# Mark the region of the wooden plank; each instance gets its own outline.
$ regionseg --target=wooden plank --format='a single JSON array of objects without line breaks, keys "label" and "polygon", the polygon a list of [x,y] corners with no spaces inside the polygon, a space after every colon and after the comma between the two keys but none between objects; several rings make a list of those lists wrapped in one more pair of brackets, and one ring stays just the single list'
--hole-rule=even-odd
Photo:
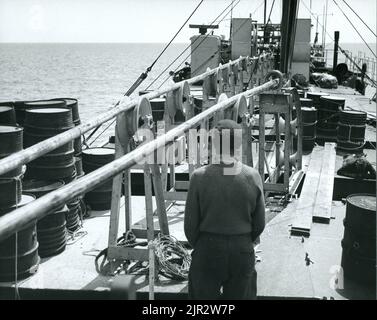
[{"label": "wooden plank", "polygon": [[108,249],[108,257],[112,259],[131,260],[145,261],[149,261],[149,253],[148,249],[140,248],[136,248],[117,246],[109,246]]},{"label": "wooden plank", "polygon": [[186,201],[187,197],[187,192],[177,192],[171,191],[173,192],[165,192],[164,195],[165,200],[176,201]]},{"label": "wooden plank", "polygon": [[312,217],[319,184],[320,173],[322,168],[322,163],[324,158],[322,153],[323,148],[319,147],[315,147],[312,153],[301,194],[297,204],[296,211],[296,217],[292,225],[291,230],[291,234],[309,236],[311,228],[312,222]]},{"label": "wooden plank", "polygon": [[169,235],[169,229],[166,211],[163,188],[162,185],[162,181],[160,169],[158,165],[156,164],[152,164],[151,167],[153,183],[155,193],[155,197],[157,209],[157,213],[159,218],[159,222],[160,228],[163,234],[168,235]]},{"label": "wooden plank", "polygon": [[336,149],[335,151],[336,143],[326,143],[323,157],[327,161],[323,161],[321,173],[318,190],[315,202],[315,205],[312,218],[313,222],[317,222],[330,223],[334,181],[336,154]]},{"label": "wooden plank", "polygon": [[189,181],[177,181],[176,179],[175,186],[175,190],[188,190],[189,186]]}]

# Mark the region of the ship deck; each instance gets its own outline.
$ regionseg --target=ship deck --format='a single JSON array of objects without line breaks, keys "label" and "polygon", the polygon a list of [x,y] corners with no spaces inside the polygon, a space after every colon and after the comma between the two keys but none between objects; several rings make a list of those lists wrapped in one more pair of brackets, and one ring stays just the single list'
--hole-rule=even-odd
[{"label": "ship deck", "polygon": [[[290,236],[290,227],[297,217],[296,207],[298,200],[294,199],[280,212],[274,212],[271,207],[267,208],[267,226],[261,237],[256,253],[260,260],[256,265],[258,276],[258,298],[263,299],[293,298],[308,299],[320,299],[324,297],[338,299],[376,299],[376,291],[345,280],[342,289],[334,289],[333,284],[336,269],[341,263],[341,241],[344,231],[343,220],[345,216],[346,206],[340,201],[350,193],[359,192],[375,193],[376,180],[365,181],[360,185],[356,180],[338,176],[336,172],[342,164],[342,154],[338,154],[335,161],[334,184],[331,220],[329,224],[312,223],[310,237]],[[107,247],[110,213],[106,211],[92,211],[89,218],[85,219],[83,229],[85,233],[82,237],[70,242],[65,251],[54,257],[42,259],[37,273],[31,277],[18,283],[20,296],[25,299],[32,298],[80,298],[80,292],[89,291],[97,292],[109,287],[112,277],[99,274],[96,270],[94,260],[99,251]],[[155,286],[156,299],[187,299],[187,281],[174,281],[160,276]],[[169,229],[172,235],[182,242],[187,242],[183,230],[184,202],[175,202],[168,210]],[[374,104],[370,104],[366,98],[356,94],[351,89],[341,88],[335,90],[323,90],[338,95],[345,95],[347,99],[346,105],[375,115]],[[144,223],[145,207],[144,196],[132,196],[133,221],[140,225]],[[143,274],[136,279],[138,298],[148,299],[148,281]],[[376,150],[372,148],[365,150],[369,161],[376,167]],[[376,144],[376,130],[370,126],[366,140]],[[4,294],[12,297],[13,284],[2,284]],[[307,166],[310,160],[311,154],[306,154],[302,161]],[[306,265],[306,252],[314,263]],[[316,146],[317,152],[324,152],[324,147]],[[122,214],[120,226],[124,225],[124,218]]]}]

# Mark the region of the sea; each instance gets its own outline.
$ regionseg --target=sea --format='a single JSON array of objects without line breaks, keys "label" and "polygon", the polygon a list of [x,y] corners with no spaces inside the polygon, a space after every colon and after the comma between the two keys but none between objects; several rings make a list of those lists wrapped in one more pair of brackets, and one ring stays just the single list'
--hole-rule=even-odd
[{"label": "sea", "polygon": [[[165,45],[161,43],[0,43],[0,101],[31,100],[49,99],[63,97],[70,97],[78,99],[81,120],[85,121],[111,108],[123,95],[136,80],[153,62]],[[155,82],[149,89],[154,89],[167,84],[168,72],[177,68],[190,61],[190,49],[188,43],[173,43],[160,58],[137,91],[144,89],[155,80]],[[349,50],[355,54],[359,51],[368,52],[364,44],[342,44],[342,48]],[[169,66],[184,50],[186,50],[175,63]],[[103,142],[105,138],[101,136],[98,141]],[[372,48],[376,50],[376,44],[371,44]]]}]

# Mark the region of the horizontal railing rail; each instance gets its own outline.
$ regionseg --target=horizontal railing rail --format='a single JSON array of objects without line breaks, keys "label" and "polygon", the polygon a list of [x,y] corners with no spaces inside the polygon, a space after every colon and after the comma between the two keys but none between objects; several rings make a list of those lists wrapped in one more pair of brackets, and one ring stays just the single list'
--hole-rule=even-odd
[{"label": "horizontal railing rail", "polygon": [[[132,167],[160,148],[171,143],[180,136],[184,135],[187,131],[200,125],[202,121],[211,117],[216,113],[230,106],[234,105],[241,96],[249,97],[274,88],[278,87],[280,79],[273,79],[259,86],[240,93],[218,103],[174,128],[150,142],[143,144],[136,149],[92,172],[60,188],[41,197],[27,205],[18,208],[7,214],[0,217],[0,241],[4,240],[33,221],[37,220],[42,218],[55,209],[80,195],[93,189],[105,181]],[[17,165],[7,165],[7,171],[3,167],[0,174],[4,173],[18,165],[34,159],[35,155],[31,152],[41,155],[54,149],[72,139],[77,138],[76,133],[82,133],[82,130],[88,130],[103,121],[130,109],[137,103],[133,101],[121,107],[107,112],[106,115],[99,117],[95,120],[81,126],[83,129],[76,130],[72,130],[67,134],[59,134],[60,138],[52,138],[43,142],[49,146],[43,146],[43,143],[39,143],[40,147],[35,148],[31,147],[25,150],[10,156],[0,161],[0,166],[7,164],[7,161],[17,161]],[[151,99],[159,96],[175,88],[179,88],[180,84],[177,83],[169,88],[169,90],[160,90],[143,96]],[[204,79],[208,75],[216,71],[216,68],[189,80],[190,84]],[[65,139],[63,143],[58,139]]]}]

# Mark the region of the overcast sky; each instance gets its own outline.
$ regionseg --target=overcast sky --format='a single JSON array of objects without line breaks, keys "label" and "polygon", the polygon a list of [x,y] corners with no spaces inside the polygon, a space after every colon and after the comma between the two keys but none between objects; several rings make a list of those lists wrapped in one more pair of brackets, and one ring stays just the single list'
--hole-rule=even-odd
[{"label": "overcast sky", "polygon": [[[200,0],[0,0],[0,42],[168,42],[196,6]],[[329,0],[329,14],[334,14],[328,18],[328,32],[332,35],[335,30],[339,30],[341,34],[341,42],[362,42],[357,34],[352,28],[332,0]],[[192,18],[189,23],[211,23],[232,0],[204,0],[203,4]],[[353,7],[372,29],[376,31],[376,0],[347,0],[348,4]],[[263,0],[242,0],[233,11],[233,17],[247,17],[251,12],[254,19],[263,21]],[[342,0],[336,0],[368,42],[376,42],[375,37],[361,23],[346,6]],[[281,0],[276,0],[272,15],[272,22],[279,23],[281,15]],[[188,42],[191,35],[196,32],[186,26],[175,42]],[[312,12],[322,15],[325,0],[312,0]],[[310,0],[301,0],[299,17],[308,18],[309,14],[303,3],[310,7]],[[224,20],[220,29],[215,33],[228,35],[229,20]],[[268,0],[268,12],[273,1]],[[314,37],[315,25],[313,29],[312,40]]]}]

